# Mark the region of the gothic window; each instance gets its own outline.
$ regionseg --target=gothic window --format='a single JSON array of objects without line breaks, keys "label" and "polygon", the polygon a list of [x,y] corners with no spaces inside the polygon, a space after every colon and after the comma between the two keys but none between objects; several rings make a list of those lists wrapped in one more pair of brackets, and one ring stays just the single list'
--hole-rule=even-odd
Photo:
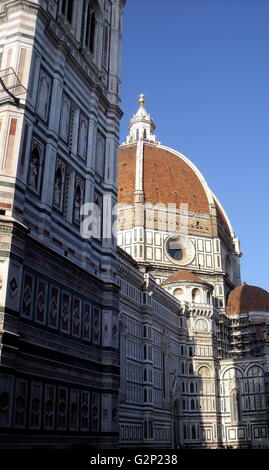
[{"label": "gothic window", "polygon": [[40,72],[39,85],[38,93],[37,106],[37,114],[45,121],[47,121],[49,112],[50,99],[51,91],[51,85],[52,81],[48,74],[47,74],[42,68]]},{"label": "gothic window", "polygon": [[84,199],[84,183],[82,179],[78,176],[76,174],[75,183],[74,199],[73,214],[73,223],[77,225],[80,225],[80,219],[81,221],[80,214],[81,206],[82,206]]},{"label": "gothic window", "polygon": [[53,203],[54,207],[59,210],[62,211],[63,207],[63,196],[64,190],[65,168],[65,164],[58,159],[57,158],[56,167],[54,184],[54,188]]},{"label": "gothic window", "polygon": [[207,304],[209,305],[211,302],[211,295],[209,291],[207,291]]},{"label": "gothic window", "polygon": [[73,14],[74,6],[74,0],[62,0],[61,8],[61,12],[63,16],[67,19],[70,24],[72,23]]},{"label": "gothic window", "polygon": [[110,34],[110,28],[108,24],[106,23],[104,28],[103,45],[103,65],[106,70],[108,70],[109,66],[109,52]]},{"label": "gothic window", "polygon": [[103,179],[105,160],[105,138],[98,130],[96,140],[96,148],[95,167],[96,171]]},{"label": "gothic window", "polygon": [[147,139],[147,133],[146,129],[144,129],[143,134],[143,138],[146,139]]},{"label": "gothic window", "polygon": [[64,93],[62,99],[61,112],[60,121],[59,134],[62,139],[66,142],[68,142],[69,132],[70,117],[71,107],[71,102]]},{"label": "gothic window", "polygon": [[88,4],[87,13],[87,19],[85,37],[85,46],[89,49],[92,54],[94,53],[96,34],[96,16],[90,4]]},{"label": "gothic window", "polygon": [[31,152],[30,157],[28,177],[28,185],[31,190],[40,195],[41,183],[41,178],[43,158],[44,147],[37,139],[33,138]]},{"label": "gothic window", "polygon": [[81,158],[85,159],[87,155],[87,149],[88,129],[88,120],[81,112],[80,114],[79,127],[78,146],[78,153]]}]

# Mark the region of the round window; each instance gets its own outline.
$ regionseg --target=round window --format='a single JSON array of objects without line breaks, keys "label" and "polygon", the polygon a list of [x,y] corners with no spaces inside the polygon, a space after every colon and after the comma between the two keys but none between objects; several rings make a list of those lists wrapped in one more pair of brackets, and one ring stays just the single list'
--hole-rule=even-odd
[{"label": "round window", "polygon": [[181,261],[184,257],[184,250],[182,244],[182,243],[179,237],[175,237],[177,238],[170,238],[167,243],[167,250],[169,254],[173,259],[177,261]]},{"label": "round window", "polygon": [[181,265],[186,265],[190,263],[193,259],[195,255],[195,249],[193,244],[190,239],[183,235],[174,235],[167,238],[166,244],[166,253],[169,259],[176,264]]}]

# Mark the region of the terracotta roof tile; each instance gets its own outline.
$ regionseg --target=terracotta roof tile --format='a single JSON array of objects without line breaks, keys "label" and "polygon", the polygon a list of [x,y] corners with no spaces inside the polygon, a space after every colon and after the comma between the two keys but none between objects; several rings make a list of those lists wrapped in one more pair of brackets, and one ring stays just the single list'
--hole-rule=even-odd
[{"label": "terracotta roof tile", "polygon": [[163,282],[163,284],[170,283],[178,281],[189,281],[204,282],[202,279],[195,275],[191,272],[190,271],[181,269],[170,276]]},{"label": "terracotta roof tile", "polygon": [[231,291],[228,298],[228,314],[232,315],[237,314],[255,311],[259,312],[269,312],[269,292],[261,288],[256,286],[248,285],[244,283]]},{"label": "terracotta roof tile", "polygon": [[[209,213],[209,205],[206,193],[199,179],[191,167],[181,158],[169,151],[161,148],[155,145],[145,144],[144,147],[144,174],[143,172],[145,201],[154,204],[161,203],[166,205],[169,203],[176,203],[178,208],[181,203],[189,203],[189,211],[207,213]],[[118,202],[133,204],[133,194],[135,186],[136,144],[119,147],[119,154]]]}]

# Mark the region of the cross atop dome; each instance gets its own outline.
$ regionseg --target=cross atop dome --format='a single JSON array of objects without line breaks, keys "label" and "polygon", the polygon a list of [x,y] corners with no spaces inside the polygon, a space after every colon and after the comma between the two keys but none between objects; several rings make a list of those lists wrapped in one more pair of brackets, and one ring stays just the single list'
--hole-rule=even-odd
[{"label": "cross atop dome", "polygon": [[130,131],[129,135],[128,135],[125,143],[127,144],[136,143],[141,140],[146,142],[153,143],[159,143],[156,141],[156,137],[153,133],[156,127],[151,116],[147,112],[144,106],[145,100],[144,94],[142,92],[139,96],[139,107],[137,111],[133,116],[128,126]]}]

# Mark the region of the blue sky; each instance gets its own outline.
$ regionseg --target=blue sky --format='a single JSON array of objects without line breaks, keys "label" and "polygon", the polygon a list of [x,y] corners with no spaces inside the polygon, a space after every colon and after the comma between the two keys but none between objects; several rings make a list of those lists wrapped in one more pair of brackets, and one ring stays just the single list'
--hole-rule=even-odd
[{"label": "blue sky", "polygon": [[241,260],[242,272],[242,281],[269,289],[269,235],[268,201],[269,157],[269,27],[269,0],[127,0],[125,9],[122,72],[122,108],[125,113],[121,124],[121,142],[126,138],[129,119],[137,109],[137,98],[139,93],[144,92],[146,100],[146,108],[155,121],[157,138],[163,144],[175,149],[190,158],[202,173],[224,207],[241,242],[241,249],[244,254]]}]

